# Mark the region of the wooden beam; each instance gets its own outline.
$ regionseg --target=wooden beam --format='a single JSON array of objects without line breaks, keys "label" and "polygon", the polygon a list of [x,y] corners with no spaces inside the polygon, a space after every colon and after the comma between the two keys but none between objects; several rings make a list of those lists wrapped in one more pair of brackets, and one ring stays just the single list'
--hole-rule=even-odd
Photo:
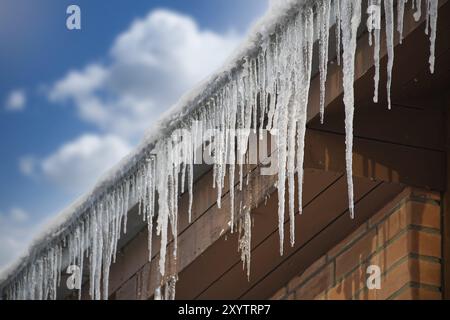
[{"label": "wooden beam", "polygon": [[[224,235],[210,247],[190,265],[182,271],[177,292],[177,298],[192,298],[198,295],[213,282],[216,280],[218,275],[225,273],[237,263],[240,261],[240,256],[237,250],[237,243],[238,233]],[[252,210],[252,217],[254,217],[254,223],[252,231],[252,248],[254,249],[258,244],[263,242],[277,227],[277,197],[275,193],[267,202]],[[305,176],[305,184],[309,187],[305,189],[304,198],[304,202],[306,206],[313,201],[326,189],[332,186],[336,181],[340,179],[339,175],[312,171],[308,171]],[[219,251],[224,259],[217,259]],[[288,228],[286,230],[286,240],[289,235]],[[197,274],[202,274],[202,277],[198,277]],[[278,248],[274,253],[278,254]]]},{"label": "wooden beam", "polygon": [[[353,164],[353,175],[357,177],[363,177],[374,180],[399,183],[440,191],[445,190],[444,171],[445,154],[441,151],[429,150],[368,139],[355,137],[354,141]],[[305,163],[303,167],[336,172],[345,172],[345,139],[344,135],[309,129],[306,136]]]},{"label": "wooden beam", "polygon": [[[334,244],[364,221],[382,205],[402,190],[401,186],[391,185],[388,192],[378,194],[375,190],[382,184],[357,178],[356,208],[359,216],[356,220],[352,220],[349,216],[347,208],[345,179],[341,178],[317,197],[304,208],[303,215],[297,216],[295,221],[296,229],[296,243],[294,247],[290,247],[286,242],[284,256],[279,256],[278,224],[271,222],[272,230],[263,241],[255,243],[252,252],[252,270],[250,280],[247,280],[245,272],[242,272],[242,264],[236,259],[234,266],[223,274],[200,294],[196,298],[203,299],[236,299],[240,298],[259,299],[267,298],[276,291],[276,286],[291,279],[303,264],[307,265],[320,257]],[[277,199],[273,198],[268,208],[259,208],[265,213],[261,216],[255,216],[255,228],[262,223],[266,223],[270,216],[277,213],[272,210],[276,207]],[[328,229],[332,231],[317,236],[337,222],[337,227]],[[289,221],[285,221],[286,235],[289,228]],[[367,197],[373,192],[373,196]]]}]

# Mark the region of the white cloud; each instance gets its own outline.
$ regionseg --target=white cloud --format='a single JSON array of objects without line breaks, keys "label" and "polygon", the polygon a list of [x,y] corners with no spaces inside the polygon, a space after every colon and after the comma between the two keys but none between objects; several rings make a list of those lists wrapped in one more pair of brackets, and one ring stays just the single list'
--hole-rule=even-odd
[{"label": "white cloud", "polygon": [[49,92],[50,100],[56,102],[69,102],[76,106],[81,119],[94,124],[104,131],[113,133],[128,139],[140,138],[144,131],[157,119],[160,114],[174,103],[182,94],[220,66],[239,43],[240,37],[233,33],[220,34],[207,30],[201,30],[193,18],[167,10],[153,10],[145,18],[134,21],[130,28],[118,36],[110,50],[109,63],[93,63],[80,70],[73,70],[53,85]]},{"label": "white cloud", "polygon": [[37,229],[35,224],[31,223],[28,213],[20,207],[14,207],[8,211],[0,212],[0,243],[2,244],[0,247],[0,268],[4,267],[9,262],[23,252],[27,244],[32,238],[32,236]]},{"label": "white cloud", "polygon": [[17,89],[10,92],[6,100],[5,105],[5,109],[9,111],[20,111],[24,110],[26,103],[26,95],[25,91],[21,89]]},{"label": "white cloud", "polygon": [[27,176],[40,178],[44,178],[67,192],[72,193],[77,195],[88,190],[95,182],[99,177],[131,151],[131,147],[126,141],[119,137],[111,134],[104,135],[90,134],[85,134],[72,141],[68,141],[53,153],[44,158],[39,159],[35,157],[25,157],[20,159],[19,166],[22,173]]},{"label": "white cloud", "polygon": [[15,207],[11,209],[10,214],[10,218],[15,222],[21,223],[26,221],[30,218],[29,217],[28,213],[24,210],[20,208],[16,207]]},{"label": "white cloud", "polygon": [[145,18],[134,21],[126,31],[118,35],[110,49],[108,57],[104,63],[93,62],[80,69],[71,70],[65,76],[54,83],[47,92],[49,100],[56,103],[66,103],[75,106],[81,119],[95,125],[101,133],[84,135],[66,143],[53,153],[41,159],[31,156],[20,158],[19,167],[22,173],[29,176],[44,177],[53,183],[71,192],[80,193],[92,185],[98,177],[127,154],[149,126],[186,91],[221,66],[221,65],[239,43],[239,37],[231,32],[220,34],[207,30],[201,30],[193,18],[167,10],[153,10]]},{"label": "white cloud", "polygon": [[107,135],[103,136],[91,134],[87,134],[65,144],[61,147],[57,151],[41,161],[40,168],[41,173],[47,178],[57,185],[69,191],[78,193],[86,190],[91,187],[98,177],[105,172],[127,154],[131,149],[127,142],[119,137],[112,135]]}]

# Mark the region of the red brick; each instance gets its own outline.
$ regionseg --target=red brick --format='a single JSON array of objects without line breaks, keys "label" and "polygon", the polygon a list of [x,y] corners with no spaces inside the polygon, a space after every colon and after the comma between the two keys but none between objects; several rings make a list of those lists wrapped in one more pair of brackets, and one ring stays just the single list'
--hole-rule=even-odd
[{"label": "red brick", "polygon": [[399,294],[393,299],[396,300],[441,300],[442,298],[442,293],[436,290],[434,290],[423,288],[408,287],[408,288],[403,289],[400,294]]},{"label": "red brick", "polygon": [[411,258],[406,260],[387,273],[381,280],[381,289],[377,290],[365,290],[359,294],[358,299],[376,300],[384,300],[394,296],[397,291],[403,290],[404,286],[412,282],[435,286],[439,287],[441,282],[440,273],[441,267],[439,263],[420,259]]},{"label": "red brick", "polygon": [[[367,276],[366,271],[367,266],[372,264],[380,267],[382,274],[389,270],[394,264],[399,262],[403,258],[408,257],[409,253],[414,253],[426,256],[439,256],[440,248],[440,236],[414,230],[410,230],[390,244],[385,249],[374,255],[366,262],[361,265],[349,275],[344,278],[339,280],[335,287],[330,290],[325,296],[328,299],[350,299],[361,290],[365,288]],[[375,299],[374,292],[365,292],[362,297],[366,299],[372,298]]]},{"label": "red brick", "polygon": [[440,229],[440,207],[436,205],[428,203],[423,203],[415,201],[408,201],[407,203],[381,223],[378,227],[378,236],[379,246],[383,245],[409,226],[412,225]]},{"label": "red brick", "polygon": [[370,228],[378,224],[379,223],[389,215],[391,215],[394,211],[398,210],[399,205],[404,203],[406,199],[408,199],[413,191],[409,188],[406,188],[392,200],[387,204],[380,210],[370,218],[368,223]]},{"label": "red brick", "polygon": [[354,271],[349,275],[343,279],[342,279],[331,289],[323,296],[324,299],[331,300],[348,300],[352,299],[357,292],[365,288],[366,270],[366,265],[361,265]]},{"label": "red brick", "polygon": [[312,299],[323,292],[328,288],[332,286],[334,281],[333,276],[333,264],[329,264],[296,290],[295,295],[296,299],[300,300],[307,299]]},{"label": "red brick", "polygon": [[416,201],[410,201],[408,204],[409,209],[408,222],[410,224],[426,227],[437,229],[440,229],[441,223],[440,206],[436,204],[428,202],[424,203]]},{"label": "red brick", "polygon": [[286,287],[283,287],[275,293],[270,299],[271,300],[283,300],[285,297],[287,293]]},{"label": "red brick", "polygon": [[411,196],[413,197],[426,199],[431,200],[440,201],[441,199],[441,197],[439,193],[437,192],[420,189],[414,189],[416,188],[412,189]]},{"label": "red brick", "polygon": [[349,272],[367,258],[371,254],[376,250],[377,243],[376,230],[371,230],[365,235],[344,252],[336,258],[336,279],[340,278]]}]

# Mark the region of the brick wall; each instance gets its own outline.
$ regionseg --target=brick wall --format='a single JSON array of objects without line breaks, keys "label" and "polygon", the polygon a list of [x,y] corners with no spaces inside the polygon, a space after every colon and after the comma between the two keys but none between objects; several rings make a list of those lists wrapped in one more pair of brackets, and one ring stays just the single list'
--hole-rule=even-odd
[{"label": "brick wall", "polygon": [[[410,188],[406,188],[403,192],[341,242],[293,279],[275,294],[271,299],[410,299],[441,299],[441,215],[439,194]],[[376,265],[380,267],[381,273],[381,288],[369,290],[366,285],[368,275],[365,271],[369,265]]]}]

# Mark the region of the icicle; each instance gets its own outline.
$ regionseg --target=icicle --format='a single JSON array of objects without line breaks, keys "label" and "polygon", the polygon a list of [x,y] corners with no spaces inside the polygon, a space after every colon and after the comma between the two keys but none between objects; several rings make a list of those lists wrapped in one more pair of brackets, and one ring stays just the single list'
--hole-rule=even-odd
[{"label": "icicle", "polygon": [[414,16],[415,21],[418,22],[420,20],[421,16],[421,6],[422,0],[412,0],[415,1],[415,5],[416,11],[413,16]]},{"label": "icicle", "polygon": [[106,201],[105,213],[102,231],[104,248],[102,254],[103,254],[102,261],[102,269],[101,273],[102,283],[102,295],[100,299],[107,300],[109,295],[109,273],[114,243],[114,234],[111,230],[111,222],[112,218],[111,205],[113,197],[114,196],[110,196]]},{"label": "icicle", "polygon": [[253,117],[253,133],[256,134],[258,125],[257,124],[257,109],[258,105],[257,96],[258,89],[257,91],[258,81],[257,66],[258,62],[257,59],[253,59],[252,62],[252,70],[251,87],[251,91],[252,101],[251,101]]},{"label": "icicle", "polygon": [[397,0],[397,15],[398,13],[397,24],[398,22],[397,30],[399,33],[399,40],[400,44],[402,43],[403,39],[403,34],[404,16],[405,6],[406,0]]},{"label": "icicle", "polygon": [[230,205],[230,213],[231,217],[230,224],[231,234],[234,230],[235,200],[235,168],[236,156],[235,152],[236,146],[236,124],[237,116],[238,94],[238,85],[236,79],[232,79],[231,93],[230,91],[231,99],[230,125],[229,138],[230,143],[229,150],[229,164],[230,162],[229,171],[229,183]]},{"label": "icicle", "polygon": [[171,275],[167,281],[166,285],[165,286],[164,299],[167,300],[175,300],[176,290],[176,284],[178,280],[178,276],[176,275]]},{"label": "icicle", "polygon": [[343,42],[344,51],[343,56],[343,72],[345,115],[346,147],[346,164],[348,191],[349,203],[349,209],[351,217],[354,217],[353,183],[352,170],[353,129],[354,103],[354,80],[355,60],[357,33],[361,18],[361,2],[358,0],[347,0],[342,2],[341,10]]},{"label": "icicle", "polygon": [[386,31],[386,41],[388,57],[387,72],[387,89],[388,109],[391,110],[391,94],[392,72],[394,60],[394,21],[393,0],[385,0],[384,4],[385,6]]},{"label": "icicle", "polygon": [[325,0],[320,3],[319,8],[319,19],[320,23],[319,38],[319,59],[320,81],[320,120],[322,124],[324,120],[325,100],[325,87],[327,75],[328,53],[329,34],[330,24],[330,0]]},{"label": "icicle", "polygon": [[152,154],[149,160],[149,166],[148,175],[147,179],[149,180],[149,188],[148,192],[149,196],[149,202],[147,214],[147,220],[148,240],[148,244],[149,262],[152,258],[152,245],[153,225],[153,221],[155,205],[155,200],[156,196],[155,192],[156,188],[155,184],[156,182],[156,160]]},{"label": "icicle", "polygon": [[276,75],[274,70],[275,66],[276,49],[278,36],[275,33],[274,38],[275,38],[274,43],[269,43],[268,47],[266,64],[267,74],[266,91],[269,99],[268,104],[268,112],[267,116],[268,120],[266,128],[269,131],[271,131],[274,125],[275,121],[274,117],[275,115],[277,95],[276,90],[276,81],[274,81]]},{"label": "icicle", "polygon": [[154,295],[154,300],[162,300],[161,291],[161,287],[157,287],[155,290]]},{"label": "icicle", "polygon": [[334,11],[336,26],[335,24],[336,43],[337,63],[339,66],[341,63],[341,20],[340,5],[341,7],[340,1],[342,0],[334,0]]},{"label": "icicle", "polygon": [[243,264],[243,268],[247,270],[247,275],[248,281],[250,278],[251,252],[251,216],[250,211],[251,211],[249,207],[244,207],[245,212],[242,217],[239,241],[239,249],[241,252],[241,260]]},{"label": "icicle", "polygon": [[244,65],[243,70],[243,74],[238,80],[238,95],[240,112],[239,115],[239,124],[238,126],[240,130],[238,131],[237,148],[239,168],[239,190],[242,190],[243,182],[243,168],[244,158],[246,151],[245,136],[244,132],[246,129],[246,118],[245,113],[246,108],[245,93],[245,83],[244,81],[246,69],[246,65]]},{"label": "icicle", "polygon": [[125,183],[125,194],[124,196],[125,202],[124,206],[125,210],[123,222],[123,233],[126,234],[127,232],[127,219],[128,213],[127,215],[129,205],[130,191],[130,180],[127,179]]},{"label": "icicle", "polygon": [[[372,19],[369,19],[367,23],[368,35],[368,41],[370,46],[372,46],[373,42],[373,32],[375,28],[374,27]],[[369,15],[374,13],[371,11],[373,7],[373,0],[368,0],[368,8],[367,12]]]},{"label": "icicle", "polygon": [[92,244],[92,248],[90,254],[90,287],[89,292],[92,299],[95,299],[95,282],[97,257],[97,245],[98,247],[97,238],[97,211],[94,207],[91,219],[91,223],[90,240]]},{"label": "icicle", "polygon": [[194,120],[194,130],[191,130],[190,140],[190,144],[188,152],[189,156],[188,157],[188,196],[189,200],[188,207],[188,220],[190,224],[192,220],[193,191],[194,169],[194,165],[196,158],[196,153],[198,133],[198,122]]},{"label": "icicle", "polygon": [[430,33],[430,56],[429,61],[430,67],[430,71],[433,75],[434,72],[435,64],[435,45],[437,28],[438,10],[438,1],[436,0],[428,0],[429,15]]},{"label": "icicle", "polygon": [[[81,291],[83,276],[84,259],[85,241],[85,223],[86,222],[82,221],[81,226],[80,248],[79,256],[80,260],[79,264],[80,270],[78,286],[79,290],[78,291],[78,298],[80,301],[81,297]],[[60,247],[59,252],[59,259],[62,259],[62,250]],[[61,263],[58,267],[58,273],[60,276],[61,270]]]},{"label": "icicle", "polygon": [[167,149],[170,144],[163,140],[161,149],[159,154],[157,163],[158,177],[158,188],[159,196],[158,200],[159,210],[157,224],[157,234],[161,236],[161,242],[159,266],[160,275],[164,276],[165,272],[165,263],[167,242],[168,238],[169,206],[168,207],[169,197],[168,199],[169,194],[167,186],[168,178],[171,174],[170,171],[171,159],[168,159],[171,152]]},{"label": "icicle", "polygon": [[265,117],[267,113],[267,102],[266,83],[267,79],[266,78],[266,70],[267,66],[266,61],[267,48],[265,46],[262,50],[262,53],[260,53],[258,61],[259,63],[258,70],[259,68],[259,76],[260,82],[259,87],[260,91],[259,92],[260,114],[260,119],[259,130],[260,134],[259,137],[261,141],[263,138],[264,123]]},{"label": "icicle", "polygon": [[219,106],[220,110],[218,112],[219,114],[217,118],[217,137],[215,161],[215,165],[217,168],[217,204],[218,208],[221,208],[221,202],[222,194],[224,183],[224,177],[226,171],[224,167],[226,162],[225,159],[227,151],[225,140],[226,140],[226,133],[225,108],[223,104],[223,98],[222,93],[219,97]]},{"label": "icicle", "polygon": [[94,300],[101,300],[101,284],[102,264],[102,260],[103,256],[102,254],[104,249],[103,234],[104,222],[103,218],[104,212],[104,204],[102,200],[99,208],[99,212],[97,216],[97,224],[98,228],[96,231],[98,244],[97,242],[96,266],[95,277],[95,281]]},{"label": "icicle", "polygon": [[[374,63],[375,67],[374,82],[374,94],[373,99],[374,103],[378,103],[379,88],[380,72],[380,50],[381,36],[381,32],[380,28],[375,28],[374,33]],[[380,8],[381,11],[381,0],[373,0],[373,4],[379,8]],[[377,26],[380,27],[382,26]]]},{"label": "icicle", "polygon": [[293,99],[292,97],[289,108],[290,117],[288,125],[288,147],[287,166],[287,170],[289,193],[289,205],[290,239],[290,243],[292,247],[295,243],[295,180],[296,165],[295,167],[296,145],[296,120],[297,118],[295,110],[296,104],[292,101]]},{"label": "icicle", "polygon": [[[288,90],[288,79],[284,79],[282,75],[280,75],[280,87],[279,104],[276,110],[275,116],[276,118],[276,127],[278,131],[277,137],[278,153],[278,222],[280,242],[280,255],[283,255],[284,235],[285,205],[285,187],[287,158],[288,122],[289,115],[288,110],[288,102],[286,98]],[[283,56],[278,59],[280,59],[281,67],[284,71],[288,63],[287,58],[283,55],[287,54],[285,50],[280,50]],[[285,33],[283,29],[283,38]]]},{"label": "icicle", "polygon": [[299,27],[298,33],[300,37],[300,41],[297,42],[300,44],[299,51],[299,58],[300,70],[297,74],[300,90],[297,90],[298,97],[294,100],[300,104],[299,106],[297,130],[297,161],[298,183],[298,201],[299,213],[302,214],[303,201],[302,197],[303,191],[303,180],[304,172],[303,168],[304,162],[304,152],[306,128],[307,116],[307,109],[310,86],[310,81],[312,70],[313,47],[314,39],[313,31],[312,12],[306,11],[303,21]]}]

